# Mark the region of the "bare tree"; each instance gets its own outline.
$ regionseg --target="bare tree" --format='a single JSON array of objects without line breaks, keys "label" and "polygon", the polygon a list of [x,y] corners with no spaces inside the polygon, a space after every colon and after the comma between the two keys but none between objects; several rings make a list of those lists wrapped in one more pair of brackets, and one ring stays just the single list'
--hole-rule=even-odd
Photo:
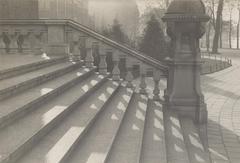
[{"label": "bare tree", "polygon": [[223,46],[223,41],[222,37],[223,33],[223,19],[221,15],[221,20],[220,18],[221,22],[220,25],[221,23],[220,28],[220,35],[219,40],[220,38],[219,42],[219,45],[221,49]]},{"label": "bare tree", "polygon": [[232,23],[233,19],[232,21],[232,17],[235,1],[233,0],[228,0],[227,3],[229,14],[229,47],[231,50],[232,46],[232,27],[233,29]]},{"label": "bare tree", "polygon": [[169,5],[170,1],[170,0],[165,0],[166,9]]},{"label": "bare tree", "polygon": [[206,36],[206,47],[208,52],[209,52],[210,46],[210,41],[211,43],[210,38],[212,29],[216,30],[215,29],[215,12],[216,4],[215,0],[204,0],[205,5],[206,7],[206,11],[209,16],[210,16],[210,20],[207,25]]},{"label": "bare tree", "polygon": [[218,5],[216,20],[214,39],[213,42],[212,53],[218,53],[218,46],[219,40],[221,29],[221,18],[223,10],[224,0],[219,0]]},{"label": "bare tree", "polygon": [[238,16],[237,29],[237,49],[239,49],[239,37],[240,23],[240,0],[238,0],[238,7],[237,8],[238,12]]}]

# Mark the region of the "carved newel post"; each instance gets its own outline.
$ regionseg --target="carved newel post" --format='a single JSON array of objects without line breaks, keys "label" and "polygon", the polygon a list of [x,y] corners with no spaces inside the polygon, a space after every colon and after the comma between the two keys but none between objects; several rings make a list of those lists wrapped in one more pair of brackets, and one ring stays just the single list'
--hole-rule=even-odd
[{"label": "carved newel post", "polygon": [[204,97],[202,93],[200,82],[201,63],[201,57],[199,45],[199,40],[205,32],[204,24],[210,19],[205,13],[205,8],[203,2],[200,0],[173,0],[168,9],[167,12],[163,18],[163,21],[167,23],[167,32],[171,39],[171,48],[170,57],[167,61],[169,65],[169,69],[168,84],[167,89],[165,92],[166,108],[174,110],[178,112],[180,116],[190,117],[197,123],[207,123],[207,112],[206,105],[204,101]]}]

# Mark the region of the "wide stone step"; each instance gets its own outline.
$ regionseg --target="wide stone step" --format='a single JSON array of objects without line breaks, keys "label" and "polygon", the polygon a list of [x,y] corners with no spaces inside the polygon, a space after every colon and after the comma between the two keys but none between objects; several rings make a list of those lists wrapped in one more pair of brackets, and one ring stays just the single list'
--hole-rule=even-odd
[{"label": "wide stone step", "polygon": [[94,124],[86,135],[82,140],[74,152],[69,158],[71,158],[65,162],[72,163],[102,163],[106,162],[109,153],[112,147],[120,127],[123,122],[124,117],[127,112],[128,107],[131,99],[132,99],[133,91],[122,86],[106,107],[103,112],[98,118]]},{"label": "wide stone step", "polygon": [[131,102],[129,105],[129,110],[128,110],[121,126],[118,134],[111,150],[109,154],[108,158],[106,162],[109,163],[139,163],[140,161],[141,151],[142,147],[143,135],[145,122],[145,118],[147,107],[148,100],[146,96],[138,94],[134,94],[132,98]]},{"label": "wide stone step", "polygon": [[184,140],[183,136],[183,132],[181,126],[177,113],[166,109],[164,113],[164,120],[165,136],[167,156],[167,161],[170,163],[191,163],[189,159],[187,149]]},{"label": "wide stone step", "polygon": [[204,148],[201,141],[197,127],[195,125],[191,119],[187,118],[180,118],[184,138],[187,150],[188,150],[188,154],[190,162],[193,163],[210,163],[210,159],[209,154]]},{"label": "wide stone step", "polygon": [[46,103],[39,107],[36,107],[34,112],[29,114],[23,118],[8,126],[0,131],[0,162],[3,163],[17,162],[17,161],[24,153],[28,151],[38,143],[47,133],[53,129],[70,113],[80,104],[85,100],[98,88],[107,80],[106,77],[101,76],[96,74],[88,78],[71,88],[65,93],[60,95],[56,98],[50,102]]},{"label": "wide stone step", "polygon": [[25,75],[18,76],[0,81],[0,100],[5,99],[10,96],[15,95],[20,92],[38,85],[55,78],[66,73],[78,68],[82,66],[82,63],[73,64],[69,62],[64,62],[66,63],[62,63],[48,67],[47,67],[43,69],[28,73],[24,74]]},{"label": "wide stone step", "polygon": [[67,57],[58,57],[60,58],[56,58],[40,61],[36,62],[23,65],[22,65],[15,67],[2,70],[0,70],[0,80],[16,76],[29,72],[33,71],[49,66],[60,63],[66,61]]},{"label": "wide stone step", "polygon": [[[70,161],[65,161],[71,153],[78,146],[82,146],[81,144],[83,136],[89,137],[87,132],[91,132],[92,128],[96,125],[95,121],[98,117],[102,117],[102,113],[105,108],[115,95],[114,94],[118,92],[119,84],[111,81],[108,81],[99,88],[98,90],[82,103],[77,106],[77,107],[66,119],[62,121],[60,125],[51,132],[35,146],[32,151],[23,157],[18,163],[44,163],[46,162],[51,163],[68,162]],[[79,162],[80,160],[76,161]]]},{"label": "wide stone step", "polygon": [[147,112],[146,116],[146,120],[144,133],[143,144],[141,159],[141,163],[159,163],[159,162],[163,163],[167,163],[166,151],[165,136],[164,120],[162,106],[159,102],[155,102],[151,100],[149,100]]},{"label": "wide stone step", "polygon": [[79,68],[79,70],[75,70],[62,76],[33,88],[23,92],[17,95],[0,102],[1,109],[0,112],[0,128],[1,128],[21,117],[29,113],[36,108],[36,107],[41,105],[46,102],[51,100],[59,94],[63,93],[65,91],[94,73],[95,69]]}]

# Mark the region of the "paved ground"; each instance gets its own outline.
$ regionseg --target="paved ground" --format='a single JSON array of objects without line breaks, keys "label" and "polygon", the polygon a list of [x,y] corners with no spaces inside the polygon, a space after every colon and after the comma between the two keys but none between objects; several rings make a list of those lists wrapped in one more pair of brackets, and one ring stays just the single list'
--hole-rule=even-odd
[{"label": "paved ground", "polygon": [[44,55],[39,55],[23,54],[0,54],[0,70],[14,67],[27,64],[43,60],[50,59],[48,56]]},{"label": "paved ground", "polygon": [[240,51],[235,50],[233,51],[225,50],[221,50],[223,56],[227,56],[233,60],[233,66],[229,68],[219,72],[209,75],[203,76],[202,79],[203,88],[206,102],[208,106],[209,117],[208,128],[208,139],[211,153],[211,157],[213,162],[220,163],[240,163]]}]

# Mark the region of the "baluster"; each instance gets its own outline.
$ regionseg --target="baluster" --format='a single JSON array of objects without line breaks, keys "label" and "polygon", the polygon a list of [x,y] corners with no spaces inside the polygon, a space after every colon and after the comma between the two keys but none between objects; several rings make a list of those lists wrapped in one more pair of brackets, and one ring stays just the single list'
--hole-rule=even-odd
[{"label": "baluster", "polygon": [[104,45],[102,45],[99,50],[100,59],[99,66],[99,73],[102,75],[106,75],[107,73],[107,67],[106,56],[107,56],[106,52],[104,48]]},{"label": "baluster", "polygon": [[132,80],[133,81],[132,66],[131,60],[132,59],[128,58],[126,60],[126,65],[127,73],[125,79],[127,81],[127,85],[125,85],[129,88],[133,88]]},{"label": "baluster", "polygon": [[3,34],[1,30],[0,37],[0,51],[2,54],[3,51],[1,50],[5,48],[5,46],[3,40]]},{"label": "baluster", "polygon": [[9,34],[10,38],[9,36],[10,40],[10,49],[9,50],[13,53],[17,52],[18,47],[17,42],[17,36],[18,38],[17,31],[16,33],[14,29],[13,29],[9,31]]},{"label": "baluster", "polygon": [[118,54],[114,53],[113,55],[113,59],[114,67],[112,73],[112,77],[113,81],[120,81],[120,75],[119,62],[120,60]]},{"label": "baluster", "polygon": [[73,53],[72,51],[73,57],[74,62],[75,61],[79,61],[81,57],[79,57],[80,53],[80,48],[79,50],[78,43],[77,42],[73,42]]},{"label": "baluster", "polygon": [[93,64],[94,60],[93,56],[92,52],[93,54],[93,49],[91,48],[87,48],[87,54],[85,60],[85,64],[87,68],[93,68]]},{"label": "baluster", "polygon": [[85,41],[87,41],[86,44],[86,49],[87,53],[85,59],[85,64],[87,68],[93,68],[94,59],[93,54],[92,42],[88,39]]},{"label": "baluster", "polygon": [[22,47],[24,51],[25,49],[24,53],[28,52],[28,54],[30,49],[31,51],[30,41],[31,43],[30,36],[31,32],[28,30],[23,30],[22,29],[21,34],[23,37],[23,41],[24,39]]},{"label": "baluster", "polygon": [[147,89],[146,80],[145,82],[146,74],[146,70],[145,66],[141,64],[140,67],[140,74],[141,78],[139,88],[140,86],[140,94],[147,94],[146,87]]},{"label": "baluster", "polygon": [[8,32],[3,32],[3,40],[5,51],[5,52],[9,53],[10,51],[10,46],[11,40],[9,35]]},{"label": "baluster", "polygon": [[158,101],[160,100],[160,95],[159,97],[160,92],[159,85],[161,77],[161,72],[159,70],[155,70],[154,73],[153,77],[154,83],[153,98],[153,100]]}]

